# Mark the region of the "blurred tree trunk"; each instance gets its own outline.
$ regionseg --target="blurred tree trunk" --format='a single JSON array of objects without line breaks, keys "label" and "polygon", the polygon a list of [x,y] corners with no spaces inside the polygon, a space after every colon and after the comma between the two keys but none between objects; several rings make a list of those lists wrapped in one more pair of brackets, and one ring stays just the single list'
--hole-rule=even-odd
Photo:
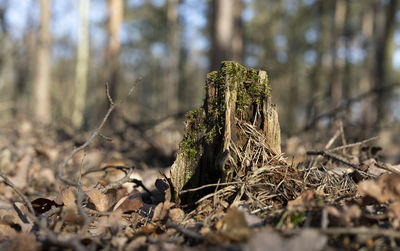
[{"label": "blurred tree trunk", "polygon": [[119,62],[118,58],[120,49],[120,43],[119,34],[121,27],[123,19],[123,0],[110,0],[108,6],[109,10],[108,25],[108,41],[106,49],[105,57],[106,67],[106,75],[105,79],[110,85],[111,95],[115,98],[117,94],[118,84]]},{"label": "blurred tree trunk", "polygon": [[23,48],[15,48],[14,52],[16,56],[15,68],[16,72],[15,88],[13,96],[13,100],[15,101],[16,105],[14,110],[14,114],[17,118],[27,113],[27,110],[30,104],[27,91],[28,87],[27,83],[28,83],[32,76],[32,68],[34,68],[35,52],[36,47],[35,44],[36,33],[33,27],[29,27],[26,32],[23,38],[23,44],[26,46]]},{"label": "blurred tree trunk", "polygon": [[319,42],[317,48],[317,57],[315,65],[312,70],[310,77],[309,97],[311,97],[306,112],[307,129],[314,124],[316,116],[318,116],[320,112],[321,108],[323,95],[322,91],[327,87],[323,85],[329,80],[326,76],[326,70],[323,66],[323,59],[325,54],[329,48],[330,34],[329,30],[330,18],[329,12],[331,8],[331,2],[327,1],[320,1],[317,3],[318,7],[318,16],[319,22],[317,22],[320,35]]},{"label": "blurred tree trunk", "polygon": [[332,71],[330,87],[330,96],[331,100],[330,104],[331,108],[336,107],[342,97],[343,85],[343,69],[345,62],[345,58],[341,58],[337,56],[340,48],[345,46],[343,39],[345,24],[345,20],[347,9],[347,5],[346,0],[336,0],[335,7],[334,20],[333,27],[332,50]]},{"label": "blurred tree trunk", "polygon": [[232,48],[233,31],[234,9],[234,0],[212,0],[211,5],[211,36],[210,67],[210,72],[218,69],[221,61],[231,59],[233,55]]},{"label": "blurred tree trunk", "polygon": [[[366,59],[365,59],[360,81],[360,89],[361,93],[366,93],[373,88],[374,70],[375,63],[374,65],[373,37],[374,17],[374,5],[371,1],[364,9],[362,21],[362,33],[365,38]],[[367,98],[362,101],[362,117],[366,127],[369,128],[375,123],[376,119],[376,113],[374,113],[373,103],[371,99]]]},{"label": "blurred tree trunk", "polygon": [[179,59],[180,55],[179,50],[180,49],[179,38],[180,31],[179,30],[179,17],[178,10],[179,0],[168,0],[167,5],[167,18],[169,54],[168,68],[167,77],[167,82],[166,86],[165,91],[167,102],[167,114],[175,114],[178,110],[178,102],[179,104],[178,95],[179,73]]},{"label": "blurred tree trunk", "polygon": [[88,22],[88,16],[89,10],[90,0],[80,0],[79,3],[80,25],[79,41],[78,45],[77,58],[75,77],[75,96],[74,107],[72,115],[72,123],[75,128],[79,128],[82,126],[83,122],[85,106],[87,83],[88,68],[89,60],[89,45]]},{"label": "blurred tree trunk", "polygon": [[[119,62],[120,42],[119,35],[123,20],[123,0],[109,0],[108,5],[108,9],[109,13],[107,25],[108,36],[108,40],[105,53],[105,61],[104,82],[109,84],[111,97],[114,99],[118,97],[119,75]],[[110,117],[110,124],[114,129],[118,129],[119,124],[116,116],[113,113]]]},{"label": "blurred tree trunk", "polygon": [[376,9],[377,11],[376,15],[375,34],[376,45],[375,58],[375,72],[374,85],[377,90],[377,96],[375,105],[377,110],[377,123],[384,123],[387,118],[388,106],[388,97],[387,93],[384,89],[384,86],[388,84],[388,71],[392,66],[392,54],[390,43],[393,38],[395,26],[395,18],[398,2],[397,0],[390,0],[385,9],[382,1],[376,0]]},{"label": "blurred tree trunk", "polygon": [[232,48],[233,60],[241,64],[242,64],[243,60],[243,45],[244,29],[242,17],[243,9],[243,1],[241,0],[232,0],[234,1],[233,20],[233,29]]},{"label": "blurred tree trunk", "polygon": [[50,86],[50,76],[51,72],[50,63],[51,37],[50,32],[51,10],[51,0],[40,0],[41,13],[40,17],[39,40],[37,52],[36,74],[34,84],[34,115],[36,120],[46,124],[50,123],[51,119]]},{"label": "blurred tree trunk", "polygon": [[350,18],[353,14],[352,13],[353,10],[349,0],[346,0],[346,8],[344,26],[343,31],[343,35],[345,52],[345,56],[344,63],[342,71],[343,71],[342,86],[342,98],[345,100],[349,99],[351,95],[351,75],[352,67],[349,61],[349,55],[351,39],[356,34],[352,33],[351,32],[350,28],[351,30]]}]

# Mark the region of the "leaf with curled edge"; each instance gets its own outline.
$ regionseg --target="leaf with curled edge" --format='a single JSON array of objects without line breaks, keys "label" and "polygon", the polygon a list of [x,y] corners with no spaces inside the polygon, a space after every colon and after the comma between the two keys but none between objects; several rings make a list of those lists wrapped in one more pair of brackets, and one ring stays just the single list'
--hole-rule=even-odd
[{"label": "leaf with curled edge", "polygon": [[120,199],[120,200],[115,206],[113,211],[121,211],[124,213],[129,213],[137,210],[143,207],[142,195],[138,192],[132,192],[131,194]]}]

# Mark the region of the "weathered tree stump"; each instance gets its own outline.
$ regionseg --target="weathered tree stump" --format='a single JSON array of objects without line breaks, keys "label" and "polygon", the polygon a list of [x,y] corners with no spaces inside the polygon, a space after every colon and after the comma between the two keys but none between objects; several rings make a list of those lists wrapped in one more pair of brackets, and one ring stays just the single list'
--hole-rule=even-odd
[{"label": "weathered tree stump", "polygon": [[[185,132],[176,159],[171,169],[171,180],[174,187],[175,202],[187,203],[189,199],[195,199],[204,193],[197,191],[191,194],[187,193],[182,194],[180,191],[218,182],[230,182],[245,175],[261,162],[281,154],[280,141],[280,128],[275,107],[271,102],[271,94],[266,71],[246,68],[235,62],[223,62],[219,71],[212,72],[207,75],[206,94],[203,106],[199,109],[191,111],[186,115]],[[263,150],[256,149],[257,146],[262,146]],[[216,188],[211,188],[213,192]]]}]

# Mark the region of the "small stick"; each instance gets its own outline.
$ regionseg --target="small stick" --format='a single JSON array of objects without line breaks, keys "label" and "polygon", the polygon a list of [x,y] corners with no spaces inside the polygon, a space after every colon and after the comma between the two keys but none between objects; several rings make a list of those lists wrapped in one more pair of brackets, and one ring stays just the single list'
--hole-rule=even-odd
[{"label": "small stick", "polygon": [[396,174],[400,174],[400,165],[393,165],[386,163],[375,163],[375,165],[376,165],[380,168],[391,172]]},{"label": "small stick", "polygon": [[81,175],[84,176],[91,173],[98,172],[106,171],[108,169],[115,169],[120,170],[126,174],[127,172],[126,170],[130,171],[128,170],[132,167],[124,166],[119,166],[109,165],[102,168],[100,168],[90,169],[86,171]]},{"label": "small stick", "polygon": [[329,157],[330,158],[336,160],[353,168],[357,169],[360,166],[357,164],[355,164],[337,155],[332,153],[329,151],[307,151],[307,154],[310,155],[321,155],[325,157]]},{"label": "small stick", "polygon": [[242,184],[245,182],[225,182],[227,183],[222,183],[208,184],[195,188],[179,191],[181,192],[178,194],[183,194],[185,193],[192,192],[204,189],[205,188],[218,186],[229,185],[238,184]]},{"label": "small stick", "polygon": [[370,141],[372,141],[378,139],[378,137],[377,136],[370,138],[362,141],[349,144],[341,146],[331,149],[327,150],[331,152],[334,151],[343,150],[341,149],[349,148],[361,145],[366,143]]}]

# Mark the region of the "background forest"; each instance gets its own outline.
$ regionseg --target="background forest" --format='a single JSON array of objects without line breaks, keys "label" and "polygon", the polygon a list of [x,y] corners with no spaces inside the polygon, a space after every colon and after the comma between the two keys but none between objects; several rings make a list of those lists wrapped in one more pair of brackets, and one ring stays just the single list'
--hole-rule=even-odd
[{"label": "background forest", "polygon": [[138,77],[142,78],[133,95],[124,103],[117,116],[113,116],[114,129],[118,131],[118,117],[133,124],[155,121],[168,117],[176,117],[182,124],[184,112],[201,105],[206,73],[218,69],[221,60],[235,60],[246,66],[267,70],[273,93],[273,102],[277,104],[283,136],[287,138],[300,133],[332,127],[335,121],[342,121],[357,138],[381,135],[381,145],[395,143],[399,119],[400,33],[400,16],[398,0],[230,0],[208,1],[182,0],[84,0],[76,1],[49,0],[0,0],[0,122],[4,123],[18,119],[36,120],[46,125],[60,126],[86,130],[94,128],[104,115],[108,107],[104,84],[109,83],[114,100],[124,97]]}]

